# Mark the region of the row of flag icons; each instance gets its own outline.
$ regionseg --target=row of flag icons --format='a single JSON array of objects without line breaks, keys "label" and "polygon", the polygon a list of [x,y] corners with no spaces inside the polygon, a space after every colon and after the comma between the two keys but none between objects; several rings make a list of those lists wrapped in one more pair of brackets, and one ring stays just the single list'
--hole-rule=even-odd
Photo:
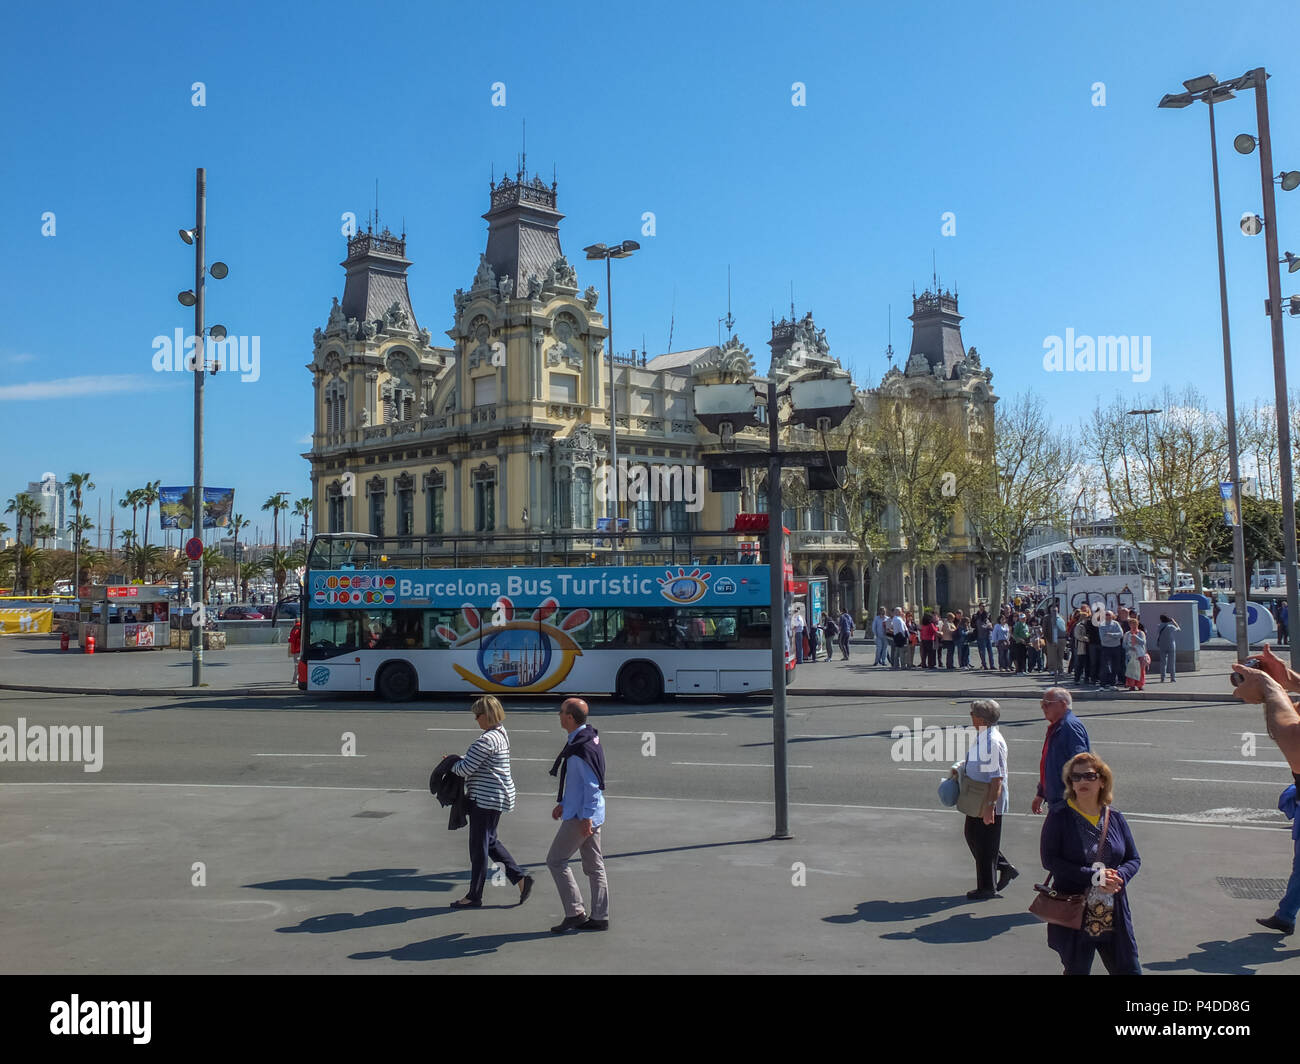
[{"label": "row of flag icons", "polygon": [[325,579],[324,584],[327,589],[350,588],[359,590],[376,589],[394,589],[396,585],[396,578],[392,576],[330,576]]},{"label": "row of flag icons", "polygon": [[313,599],[318,604],[336,603],[341,604],[395,604],[397,595],[392,591],[363,591],[335,590],[329,591],[319,590],[314,592]]}]

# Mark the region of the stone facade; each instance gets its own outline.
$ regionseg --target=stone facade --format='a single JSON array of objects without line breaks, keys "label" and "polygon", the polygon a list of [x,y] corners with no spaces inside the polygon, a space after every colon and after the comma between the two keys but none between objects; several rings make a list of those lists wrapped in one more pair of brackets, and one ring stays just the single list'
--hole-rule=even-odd
[{"label": "stone facade", "polygon": [[[488,241],[467,288],[457,290],[445,346],[418,324],[407,286],[406,236],[369,230],[348,240],[345,291],[315,334],[310,370],[315,391],[315,422],[310,460],[317,530],[429,536],[551,531],[581,534],[614,511],[599,489],[609,460],[609,336],[595,287],[584,287],[560,247],[556,188],[521,172],[491,184]],[[744,344],[734,335],[726,343],[647,358],[633,354],[612,358],[619,459],[632,465],[694,467],[720,444],[692,415],[695,384],[754,380],[763,423],[735,434],[739,449],[766,448],[766,384]],[[863,568],[829,501],[788,516],[797,573],[830,575],[832,602],[847,597],[856,611],[865,603]],[[747,473],[742,492],[704,494],[699,510],[680,501],[624,502],[620,511],[634,531],[665,532],[730,528],[736,514],[765,508],[765,473]],[[992,408],[987,375],[974,353],[946,364],[946,375],[891,372],[879,389],[858,393],[863,405],[896,397],[964,410]],[[770,373],[779,381],[808,367],[842,371],[810,315],[772,324]],[[963,588],[967,570],[960,536],[954,543],[952,582]],[[902,587],[902,576],[885,567],[882,588]]]}]

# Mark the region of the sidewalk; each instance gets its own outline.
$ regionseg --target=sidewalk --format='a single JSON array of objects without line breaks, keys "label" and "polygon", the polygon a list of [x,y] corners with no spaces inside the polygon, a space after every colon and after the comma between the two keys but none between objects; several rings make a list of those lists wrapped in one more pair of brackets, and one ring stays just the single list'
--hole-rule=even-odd
[{"label": "sidewalk", "polygon": [[[146,696],[153,695],[300,696],[292,678],[292,666],[283,646],[239,646],[204,653],[204,687],[191,688],[191,652],[166,649],[131,652],[101,652],[90,656],[78,650],[60,651],[57,635],[0,637],[0,689],[41,692]],[[875,645],[853,643],[850,660],[800,664],[789,690],[792,695],[837,697],[862,696],[970,698],[1038,698],[1052,683],[1051,673],[1013,675],[977,670],[897,670],[872,666]],[[1227,643],[1201,650],[1199,671],[1180,675],[1176,684],[1163,683],[1152,673],[1143,692],[1104,691],[1065,684],[1076,700],[1233,701],[1228,675],[1236,653]]]}]

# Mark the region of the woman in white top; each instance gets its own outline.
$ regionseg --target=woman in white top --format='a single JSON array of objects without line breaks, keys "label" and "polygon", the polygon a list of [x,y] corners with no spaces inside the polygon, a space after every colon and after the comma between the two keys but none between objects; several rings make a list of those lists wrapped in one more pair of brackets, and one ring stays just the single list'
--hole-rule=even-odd
[{"label": "woman in white top", "polygon": [[472,711],[483,734],[473,741],[464,756],[451,767],[451,771],[465,779],[465,793],[468,799],[469,844],[471,864],[470,890],[465,897],[451,903],[453,908],[481,908],[489,860],[502,865],[510,882],[520,887],[520,905],[529,897],[534,882],[533,877],[526,875],[496,836],[501,815],[514,809],[516,792],[510,770],[509,741],[504,725],[504,708],[497,697],[486,695],[473,702]]},{"label": "woman in white top", "polygon": [[[1007,744],[996,726],[1000,718],[1000,705],[991,698],[972,702],[971,720],[976,732],[963,770],[972,781],[989,784],[979,816],[966,816],[964,836],[976,862],[977,888],[967,893],[968,900],[985,900],[998,897],[998,892],[1020,874],[1000,852],[1002,819],[1009,806]],[[994,885],[995,872],[997,876],[996,889]]]}]

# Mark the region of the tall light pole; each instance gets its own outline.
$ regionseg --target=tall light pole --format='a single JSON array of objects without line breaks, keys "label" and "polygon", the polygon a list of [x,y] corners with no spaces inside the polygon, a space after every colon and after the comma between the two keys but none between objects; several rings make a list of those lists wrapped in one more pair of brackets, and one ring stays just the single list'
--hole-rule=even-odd
[{"label": "tall light pole", "polygon": [[786,586],[781,480],[783,466],[821,467],[832,472],[848,464],[845,451],[803,451],[780,446],[778,399],[789,396],[789,423],[817,429],[823,434],[842,423],[856,403],[852,379],[808,372],[778,392],[778,382],[771,378],[766,386],[768,438],[766,450],[734,452],[734,433],[757,423],[757,395],[755,385],[751,382],[696,385],[693,392],[694,415],[711,432],[717,434],[726,453],[702,455],[707,469],[767,468],[768,474],[767,554],[770,585],[769,635],[771,647],[773,714],[773,757],[776,839],[790,839],[786,699],[786,650],[791,599]]},{"label": "tall light pole", "polygon": [[[1288,616],[1293,625],[1300,604],[1300,570],[1297,566],[1296,524],[1289,411],[1282,319],[1277,212],[1273,184],[1279,179],[1285,192],[1300,186],[1300,174],[1294,171],[1274,177],[1267,100],[1267,74],[1263,66],[1252,70],[1238,80],[1241,88],[1253,87],[1256,94],[1257,127],[1262,189],[1269,309],[1278,430]],[[1255,139],[1243,134],[1234,139],[1234,148],[1247,155],[1255,146]],[[1288,652],[1293,665],[1297,660],[1293,640],[1288,640]],[[1294,256],[1288,256],[1288,262],[1294,262]]]},{"label": "tall light pole", "polygon": [[[178,293],[178,301],[184,306],[193,306],[195,315],[193,364],[194,382],[194,464],[192,504],[192,529],[194,536],[202,540],[203,505],[203,471],[204,382],[207,369],[206,351],[205,304],[205,275],[210,272],[213,278],[220,280],[228,276],[228,268],[223,262],[214,262],[209,270],[205,264],[206,212],[206,177],[204,168],[196,168],[196,220],[194,228],[178,230],[182,242],[195,248],[195,288]],[[191,641],[192,655],[192,687],[202,685],[203,645],[203,630],[201,624],[192,627]],[[203,560],[201,555],[193,562],[193,590],[203,608]],[[225,340],[227,332],[223,325],[212,326],[211,335],[217,341]],[[203,617],[202,607],[197,616]]]},{"label": "tall light pole", "polygon": [[[1238,658],[1243,662],[1248,656],[1247,622],[1248,582],[1245,567],[1237,436],[1224,251],[1214,103],[1234,97],[1231,84],[1220,84],[1213,74],[1184,81],[1187,92],[1180,94],[1167,94],[1157,105],[1162,108],[1180,108],[1188,106],[1195,100],[1202,100],[1208,106],[1220,293],[1221,324],[1223,343],[1229,461],[1233,500],[1237,519],[1233,528],[1234,582],[1237,587],[1235,613]],[[1176,563],[1170,581],[1176,583]]]},{"label": "tall light pole", "polygon": [[606,482],[606,492],[611,479],[614,485],[614,508],[612,524],[612,560],[615,565],[619,564],[619,502],[618,458],[616,434],[616,396],[614,376],[614,361],[611,259],[630,257],[633,252],[640,249],[639,243],[631,240],[625,240],[613,247],[598,242],[583,249],[588,260],[605,260],[607,268],[606,306],[607,346],[607,359],[609,363],[609,395],[610,463],[609,477]]},{"label": "tall light pole", "polygon": [[[1148,468],[1148,482],[1151,493],[1152,503],[1154,503],[1155,491],[1155,481],[1150,442],[1149,427],[1149,417],[1153,414],[1158,414],[1164,412],[1158,408],[1147,408],[1126,411],[1129,416],[1143,416],[1144,422],[1145,444],[1145,451]],[[1170,580],[1170,595],[1174,593],[1176,586],[1176,580],[1177,560],[1175,551]],[[1116,560],[1118,565],[1120,561],[1121,548],[1116,546]],[[1157,596],[1159,591],[1157,575]],[[1122,575],[1122,565],[1119,571]]]}]

